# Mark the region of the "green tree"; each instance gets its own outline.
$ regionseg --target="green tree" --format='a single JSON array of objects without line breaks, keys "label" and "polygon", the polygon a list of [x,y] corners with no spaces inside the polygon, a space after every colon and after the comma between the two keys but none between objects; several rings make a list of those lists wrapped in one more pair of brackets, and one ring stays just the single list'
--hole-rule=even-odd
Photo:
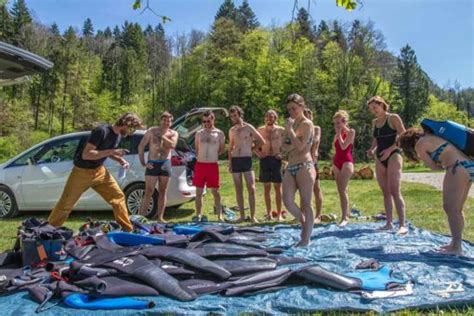
[{"label": "green tree", "polygon": [[84,23],[83,26],[82,31],[82,35],[85,37],[92,37],[94,34],[94,30],[92,22],[90,18],[87,18]]},{"label": "green tree", "polygon": [[235,22],[237,18],[237,10],[233,1],[234,0],[225,0],[219,8],[215,16],[215,21],[219,20],[219,19],[223,18],[231,20]]},{"label": "green tree", "polygon": [[23,27],[31,23],[32,19],[29,11],[26,5],[25,0],[17,0],[13,2],[13,4],[10,13],[12,18],[12,22],[14,38],[13,42],[16,46],[18,42],[18,37]]},{"label": "green tree", "polygon": [[297,21],[299,26],[298,37],[306,37],[308,40],[313,41],[314,39],[314,35],[312,31],[313,29],[311,25],[311,22],[309,18],[309,14],[307,10],[304,8],[300,8],[297,15]]},{"label": "green tree", "polygon": [[7,43],[11,42],[11,41],[13,34],[13,27],[11,18],[7,8],[6,5],[1,5],[0,8],[0,40]]},{"label": "green tree", "polygon": [[397,92],[394,103],[402,118],[406,126],[412,126],[418,119],[426,109],[428,105],[429,90],[427,77],[417,62],[415,51],[408,45],[407,45],[401,49],[400,55],[398,58],[397,71],[393,80],[392,83]]},{"label": "green tree", "polygon": [[248,0],[244,0],[239,8],[238,7],[237,14],[237,24],[240,29],[242,32],[246,32],[250,30],[252,30],[260,26],[260,24],[255,14],[251,8],[248,2]]}]

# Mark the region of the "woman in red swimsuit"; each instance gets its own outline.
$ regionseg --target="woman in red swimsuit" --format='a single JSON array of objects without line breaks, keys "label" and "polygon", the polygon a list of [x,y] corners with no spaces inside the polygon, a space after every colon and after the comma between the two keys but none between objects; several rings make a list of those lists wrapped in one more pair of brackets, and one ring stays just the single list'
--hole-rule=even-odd
[{"label": "woman in red swimsuit", "polygon": [[349,114],[343,110],[339,110],[333,117],[333,121],[336,133],[334,138],[335,154],[333,161],[333,168],[341,205],[342,213],[342,218],[339,226],[342,227],[348,224],[349,218],[349,198],[347,190],[348,183],[354,172],[354,167],[352,153],[352,148],[355,137],[355,130],[348,127]]}]

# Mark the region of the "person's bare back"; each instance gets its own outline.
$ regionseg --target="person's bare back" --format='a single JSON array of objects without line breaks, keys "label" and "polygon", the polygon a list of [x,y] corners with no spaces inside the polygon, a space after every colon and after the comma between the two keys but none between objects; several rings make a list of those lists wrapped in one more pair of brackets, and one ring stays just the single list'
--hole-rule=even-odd
[{"label": "person's bare back", "polygon": [[218,160],[221,149],[220,147],[224,145],[223,144],[225,137],[224,133],[220,130],[216,128],[210,130],[203,128],[196,135],[198,139],[199,143],[199,147],[197,155],[198,162],[217,162]]},{"label": "person's bare back", "polygon": [[152,127],[146,132],[150,134],[149,151],[148,160],[161,160],[170,159],[171,155],[171,151],[173,147],[172,145],[168,144],[168,142],[176,142],[178,137],[178,133],[170,128],[163,134],[161,127]]}]

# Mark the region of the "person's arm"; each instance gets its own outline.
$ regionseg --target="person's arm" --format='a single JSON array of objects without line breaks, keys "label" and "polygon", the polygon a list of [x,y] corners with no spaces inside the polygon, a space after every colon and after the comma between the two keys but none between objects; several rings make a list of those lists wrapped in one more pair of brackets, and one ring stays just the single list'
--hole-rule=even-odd
[{"label": "person's arm", "polygon": [[113,155],[120,157],[125,155],[128,151],[124,149],[116,149],[98,150],[97,151],[96,146],[90,143],[87,143],[82,153],[82,159],[87,160],[98,160],[100,159],[109,157]]},{"label": "person's arm", "polygon": [[[371,146],[366,152],[366,154],[368,158],[372,158],[374,157],[374,153],[377,146],[377,142],[375,137],[372,137]],[[375,126],[376,119],[375,118],[372,122],[372,136]]]},{"label": "person's arm", "polygon": [[127,168],[128,168],[129,164],[128,161],[123,158],[119,156],[114,155],[110,155],[112,156],[107,157],[119,163],[122,167]]},{"label": "person's arm", "polygon": [[341,132],[340,134],[339,132],[338,137],[339,144],[342,150],[348,149],[347,148],[348,146],[354,142],[355,136],[355,130],[350,128],[345,139],[343,141],[342,136]]},{"label": "person's arm", "polygon": [[194,143],[195,151],[197,158],[199,155],[200,139],[201,130],[199,131],[195,134],[195,138]]},{"label": "person's arm", "polygon": [[255,142],[259,145],[265,145],[266,142],[262,135],[250,124],[247,123],[247,127],[248,125],[251,129],[252,136]]},{"label": "person's arm", "polygon": [[[260,158],[262,158],[262,153],[263,153],[261,145],[260,146],[256,145],[254,145],[253,148],[253,150],[256,156]],[[260,128],[256,130],[258,131],[257,132],[261,135],[260,130],[261,132],[261,128]]]},{"label": "person's arm", "polygon": [[219,150],[218,154],[219,156],[223,154],[225,151],[225,134],[221,131],[219,131]]},{"label": "person's arm", "polygon": [[415,146],[415,150],[419,158],[424,162],[426,166],[433,170],[438,170],[443,169],[441,165],[432,160],[430,153],[429,155],[426,149],[424,142],[421,140],[417,142]]},{"label": "person's arm", "polygon": [[232,153],[234,146],[234,132],[232,127],[229,131],[229,142],[228,157],[229,163],[228,161],[229,166],[229,170],[232,170],[231,166],[232,160]]},{"label": "person's arm", "polygon": [[152,134],[150,130],[148,130],[143,137],[140,142],[138,148],[139,159],[142,166],[145,167],[146,165],[145,159],[144,156],[144,150],[146,145],[148,145],[151,139],[151,136]]},{"label": "person's arm", "polygon": [[310,140],[312,136],[314,128],[312,123],[310,121],[306,121],[301,124],[303,128],[301,139],[298,138],[295,132],[292,127],[293,123],[293,120],[290,121],[288,120],[286,131],[288,136],[290,137],[292,144],[298,151],[300,151],[304,150],[305,146],[307,146],[307,144],[311,143]]},{"label": "person's arm", "polygon": [[315,126],[314,131],[314,138],[312,148],[314,158],[313,156],[313,158],[315,162],[317,162],[319,158],[319,148],[322,134],[321,129],[319,126]]},{"label": "person's arm", "polygon": [[168,137],[164,135],[161,136],[163,146],[174,149],[176,147],[178,139],[178,133],[175,131],[173,131],[172,135],[169,137]]}]

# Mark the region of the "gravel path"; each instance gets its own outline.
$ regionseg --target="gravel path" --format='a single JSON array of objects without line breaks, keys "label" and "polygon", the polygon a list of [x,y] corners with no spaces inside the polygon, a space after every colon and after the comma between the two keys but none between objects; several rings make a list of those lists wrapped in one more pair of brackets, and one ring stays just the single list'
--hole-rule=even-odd
[{"label": "gravel path", "polygon": [[[423,183],[430,185],[438,189],[438,190],[442,190],[443,179],[444,177],[444,173],[403,173],[402,176],[402,181]],[[474,197],[474,186],[471,186],[469,193],[469,197]]]}]

